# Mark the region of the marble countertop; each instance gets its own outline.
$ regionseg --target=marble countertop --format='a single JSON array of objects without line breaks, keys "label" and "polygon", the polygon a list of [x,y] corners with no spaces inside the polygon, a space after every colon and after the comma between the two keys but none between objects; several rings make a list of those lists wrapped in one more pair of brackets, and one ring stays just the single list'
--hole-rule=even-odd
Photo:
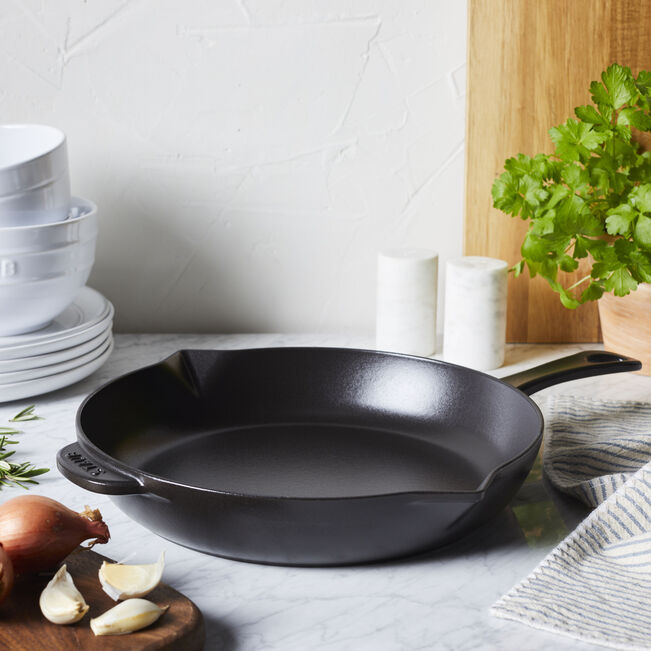
[{"label": "marble countertop", "polygon": [[[24,423],[19,452],[21,457],[52,469],[31,492],[47,495],[80,510],[87,503],[101,510],[113,536],[99,551],[119,561],[152,562],[162,548],[166,554],[165,581],[191,598],[203,612],[207,629],[206,649],[232,651],[280,650],[285,651],[385,651],[436,649],[456,651],[482,649],[579,650],[593,647],[490,616],[490,605],[528,574],[583,515],[575,503],[550,495],[550,488],[533,473],[512,505],[494,521],[448,549],[396,562],[345,568],[288,568],[241,563],[204,555],[166,541],[124,516],[106,496],[88,493],[65,480],[55,468],[55,454],[60,447],[75,440],[75,412],[85,395],[113,377],[159,360],[181,348],[232,348],[297,345],[372,347],[372,339],[359,336],[293,335],[116,335],[115,350],[105,366],[81,383],[34,399],[0,405],[0,425],[28,404],[34,403],[44,420]],[[540,404],[553,393],[651,401],[651,378],[632,374],[619,374],[578,380],[544,390],[534,397]],[[506,365],[493,373],[500,377],[595,345],[508,345]],[[2,500],[24,493],[21,489],[3,489]]]}]

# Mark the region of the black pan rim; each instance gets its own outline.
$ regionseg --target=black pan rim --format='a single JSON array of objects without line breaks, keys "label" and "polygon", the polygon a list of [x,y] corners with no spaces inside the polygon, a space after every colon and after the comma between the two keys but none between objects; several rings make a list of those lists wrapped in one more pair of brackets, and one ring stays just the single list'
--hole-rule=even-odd
[{"label": "black pan rim", "polygon": [[[479,502],[494,480],[504,469],[517,462],[539,447],[542,441],[544,428],[544,419],[539,407],[527,394],[510,384],[487,373],[441,360],[431,358],[380,350],[350,347],[306,346],[273,346],[267,347],[223,349],[207,348],[180,348],[157,362],[127,372],[104,383],[84,398],[77,411],[75,421],[78,442],[82,448],[88,448],[93,456],[97,457],[110,470],[129,477],[146,489],[142,493],[157,494],[153,488],[157,485],[169,486],[223,496],[254,500],[312,502],[336,502],[340,501],[385,499],[390,497],[419,496],[435,499],[475,502]],[[187,351],[203,351],[233,353],[254,353],[260,351],[330,351],[400,358],[447,367],[456,368],[499,384],[517,393],[519,397],[526,400],[538,421],[538,433],[534,439],[524,450],[490,470],[475,490],[461,491],[398,491],[369,495],[326,497],[328,496],[310,497],[271,495],[262,495],[213,489],[175,481],[168,478],[153,474],[122,462],[107,454],[87,437],[80,423],[82,413],[88,402],[109,386],[130,376],[157,366],[174,356]]]}]

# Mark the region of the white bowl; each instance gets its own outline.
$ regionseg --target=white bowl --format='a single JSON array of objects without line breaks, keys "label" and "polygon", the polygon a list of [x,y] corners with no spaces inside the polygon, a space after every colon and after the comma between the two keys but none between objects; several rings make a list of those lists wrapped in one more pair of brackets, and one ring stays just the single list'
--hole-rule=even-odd
[{"label": "white bowl", "polygon": [[14,255],[24,253],[48,251],[81,241],[85,241],[96,236],[98,227],[97,208],[93,202],[72,196],[68,209],[71,215],[64,221],[39,225],[0,228],[0,259],[7,259]]},{"label": "white bowl", "polygon": [[94,263],[96,243],[96,234],[84,240],[73,242],[64,246],[45,251],[7,255],[0,254],[0,287],[5,285],[37,281],[62,275],[90,266]]},{"label": "white bowl", "polygon": [[0,227],[50,223],[66,219],[70,200],[70,186],[65,133],[51,126],[32,124],[15,124],[0,126]]},{"label": "white bowl", "polygon": [[71,272],[44,279],[21,283],[0,285],[0,336],[10,336],[28,333],[45,327],[73,301],[88,279],[92,268],[92,264]]},{"label": "white bowl", "polygon": [[60,223],[9,228],[0,228],[0,336],[12,336],[38,330],[46,326],[72,302],[86,282],[93,266],[97,233],[97,209],[93,203],[80,199],[73,199],[73,209],[79,216]]}]

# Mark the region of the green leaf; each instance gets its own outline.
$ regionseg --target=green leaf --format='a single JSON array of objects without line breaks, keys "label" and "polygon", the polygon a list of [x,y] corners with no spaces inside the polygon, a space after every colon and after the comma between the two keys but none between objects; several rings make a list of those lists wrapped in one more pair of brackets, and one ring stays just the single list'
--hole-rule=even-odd
[{"label": "green leaf", "polygon": [[647,131],[651,130],[651,117],[643,111],[630,107],[621,110],[618,116],[618,120],[617,121],[618,125],[629,125],[643,131]]},{"label": "green leaf", "polygon": [[638,282],[651,283],[651,253],[646,252],[639,250],[635,250],[629,254],[629,268],[633,276]]},{"label": "green leaf", "polygon": [[629,200],[632,205],[642,212],[651,212],[651,183],[645,183],[647,184],[640,185],[634,188],[629,195]]},{"label": "green leaf", "polygon": [[591,183],[594,188],[598,189],[601,195],[603,196],[607,196],[611,187],[610,176],[606,170],[597,167],[591,169]]},{"label": "green leaf", "polygon": [[515,157],[507,159],[504,164],[504,169],[509,172],[517,176],[528,174],[531,170],[531,161],[530,157],[520,153]]},{"label": "green leaf", "polygon": [[547,256],[539,261],[526,260],[527,267],[532,278],[538,274],[540,275],[549,281],[555,279],[557,275],[557,267],[555,262]]},{"label": "green leaf", "polygon": [[549,209],[540,217],[532,220],[531,233],[538,236],[547,235],[553,233],[555,229],[555,217],[556,213],[553,209]]},{"label": "green leaf", "polygon": [[535,179],[529,175],[525,175],[521,180],[519,189],[521,194],[523,194],[526,202],[532,206],[537,206],[548,197],[548,193],[542,186],[542,180]]},{"label": "green leaf", "polygon": [[568,255],[564,255],[560,257],[558,264],[561,269],[566,272],[571,272],[576,270],[578,266],[578,260],[576,260],[572,257]]},{"label": "green leaf", "polygon": [[634,231],[634,238],[641,248],[651,251],[651,218],[644,215],[641,215],[638,219]]},{"label": "green leaf", "polygon": [[614,63],[605,70],[601,76],[603,83],[607,90],[611,101],[610,105],[617,109],[633,99],[636,96],[637,92],[630,69]]},{"label": "green leaf", "polygon": [[579,165],[573,163],[566,166],[562,172],[561,176],[570,188],[579,193],[586,192],[589,186],[589,175],[587,171]]},{"label": "green leaf", "polygon": [[556,147],[556,155],[563,160],[568,161],[574,161],[588,158],[591,151],[597,150],[598,146],[609,138],[606,134],[594,130],[592,125],[583,122],[579,122],[570,118],[563,124],[553,127],[549,131],[550,136]]},{"label": "green leaf", "polygon": [[[626,151],[627,154],[630,149],[630,155],[634,155],[635,151],[635,146],[631,144],[632,133],[630,125],[617,124],[614,128],[614,136],[613,140],[615,151],[619,148],[622,151]],[[629,145],[628,150],[623,150],[622,145]],[[623,141],[620,143],[617,141],[619,140]]]},{"label": "green leaf", "polygon": [[612,262],[617,263],[617,257],[612,246],[605,241],[600,239],[585,239],[585,243],[588,250],[594,259],[600,261]]},{"label": "green leaf", "polygon": [[612,265],[602,261],[593,263],[591,271],[591,277],[595,279],[603,279],[607,278],[609,274],[612,270]]},{"label": "green leaf", "polygon": [[[619,172],[615,172],[612,176],[612,180],[613,192],[617,195],[623,195],[630,186],[629,180],[627,176]],[[617,205],[619,202],[619,198],[615,195],[616,203]]]},{"label": "green leaf", "polygon": [[606,225],[607,232],[612,235],[620,234],[626,236],[630,235],[633,223],[638,214],[636,210],[627,204],[623,204],[607,212]]},{"label": "green leaf", "polygon": [[521,260],[508,270],[513,272],[515,277],[516,277],[520,276],[524,269],[525,261]]},{"label": "green leaf", "polygon": [[612,100],[604,86],[597,81],[592,81],[589,88],[591,93],[592,100],[598,105],[602,113],[608,121],[611,118],[603,113],[602,107],[607,107],[612,108],[613,106]]},{"label": "green leaf", "polygon": [[505,171],[499,178],[494,181],[492,188],[493,206],[498,209],[508,214],[515,216],[521,213],[523,203],[523,199],[519,193],[519,181],[511,172]]},{"label": "green leaf", "polygon": [[587,257],[588,251],[586,243],[588,240],[580,236],[576,236],[575,244],[573,252],[573,256],[578,259]]},{"label": "green leaf", "polygon": [[585,201],[573,194],[560,203],[557,209],[557,218],[559,229],[562,233],[572,234],[576,233],[580,226],[581,216],[585,203]]},{"label": "green leaf", "polygon": [[637,156],[635,163],[629,171],[629,179],[633,182],[644,182],[651,178],[651,152],[647,151],[641,153],[641,155]]},{"label": "green leaf", "polygon": [[[31,464],[29,464],[28,469],[22,471],[22,477],[33,477],[41,475],[45,473],[49,472],[50,468],[31,468]],[[33,482],[36,483],[38,482]]]},{"label": "green leaf", "polygon": [[536,175],[545,180],[557,180],[559,176],[558,165],[556,161],[551,160],[549,156],[541,153],[531,159],[531,174]]},{"label": "green leaf", "polygon": [[554,208],[561,200],[565,198],[570,194],[570,190],[564,185],[555,185],[551,186],[548,186],[552,188],[550,197],[546,205],[550,208]]},{"label": "green leaf", "polygon": [[638,284],[627,269],[623,267],[615,270],[606,281],[604,286],[607,291],[612,291],[617,296],[624,296],[636,289]]},{"label": "green leaf", "polygon": [[575,107],[574,111],[576,116],[581,120],[588,123],[605,126],[609,126],[609,122],[591,105]]},{"label": "green leaf", "polygon": [[[614,241],[612,248],[615,253],[616,260],[623,265],[628,265],[630,254],[637,249],[635,243],[623,238],[619,238]],[[613,267],[622,266],[615,263],[614,262]]]},{"label": "green leaf", "polygon": [[639,110],[633,113],[631,117],[631,125],[639,130],[647,132],[651,130],[651,117],[645,111]]},{"label": "green leaf", "polygon": [[526,236],[521,247],[521,255],[528,261],[541,262],[547,259],[549,250],[547,241],[529,231]]},{"label": "green leaf", "polygon": [[20,412],[15,416],[8,421],[11,422],[21,422],[37,420],[43,420],[43,418],[39,416],[34,413],[35,405],[32,405],[27,407]]},{"label": "green leaf", "polygon": [[651,71],[640,71],[637,78],[635,82],[639,92],[643,95],[651,95]]},{"label": "green leaf", "polygon": [[630,126],[632,124],[631,119],[632,115],[636,112],[635,108],[631,107],[626,107],[628,108],[623,108],[620,112],[617,117],[617,124],[620,125]]},{"label": "green leaf", "polygon": [[585,289],[581,295],[580,302],[583,303],[588,301],[597,300],[602,296],[604,292],[604,288],[599,284],[593,281],[592,281],[589,286]]},{"label": "green leaf", "polygon": [[579,305],[579,301],[574,298],[567,289],[561,286],[558,282],[552,280],[548,282],[554,290],[559,293],[559,297],[563,306],[569,309],[576,309]]},{"label": "green leaf", "polygon": [[566,291],[559,292],[561,302],[565,308],[570,309],[575,309],[579,306],[579,302],[574,298]]}]

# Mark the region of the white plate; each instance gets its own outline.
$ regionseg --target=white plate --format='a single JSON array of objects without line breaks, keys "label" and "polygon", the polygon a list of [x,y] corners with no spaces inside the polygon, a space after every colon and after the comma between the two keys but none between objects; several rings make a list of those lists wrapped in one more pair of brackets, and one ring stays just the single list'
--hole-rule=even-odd
[{"label": "white plate", "polygon": [[[105,318],[84,330],[71,334],[63,333],[57,338],[40,342],[28,343],[14,346],[0,347],[0,359],[1,361],[47,354],[77,346],[99,336],[104,331],[111,326],[114,311],[112,306],[109,302],[109,311]],[[4,340],[8,338],[0,338]]]},{"label": "white plate", "polygon": [[5,351],[18,346],[39,344],[48,341],[53,341],[65,336],[69,336],[82,332],[107,317],[110,309],[110,302],[98,292],[89,287],[85,286],[79,292],[74,301],[45,327],[31,333],[20,335],[0,337],[0,350]]},{"label": "white plate", "polygon": [[85,378],[101,367],[109,357],[113,349],[112,341],[105,352],[98,357],[84,365],[71,370],[37,379],[4,385],[0,385],[0,403],[31,397],[69,386]]},{"label": "white plate", "polygon": [[99,345],[89,352],[60,363],[58,363],[27,370],[22,370],[4,373],[0,373],[0,391],[3,385],[42,378],[67,371],[76,368],[92,361],[104,353],[112,342],[112,336],[109,334]]},{"label": "white plate", "polygon": [[11,360],[22,357],[29,356],[36,356],[70,348],[95,338],[108,328],[112,328],[112,321],[113,311],[111,311],[108,318],[80,334],[62,338],[53,342],[47,342],[31,346],[20,346],[10,350],[6,350],[0,349],[0,360]]},{"label": "white plate", "polygon": [[0,375],[5,373],[30,370],[64,362],[83,355],[95,349],[111,335],[112,323],[111,321],[100,334],[87,341],[80,344],[49,353],[43,354],[4,360],[0,360]]}]

